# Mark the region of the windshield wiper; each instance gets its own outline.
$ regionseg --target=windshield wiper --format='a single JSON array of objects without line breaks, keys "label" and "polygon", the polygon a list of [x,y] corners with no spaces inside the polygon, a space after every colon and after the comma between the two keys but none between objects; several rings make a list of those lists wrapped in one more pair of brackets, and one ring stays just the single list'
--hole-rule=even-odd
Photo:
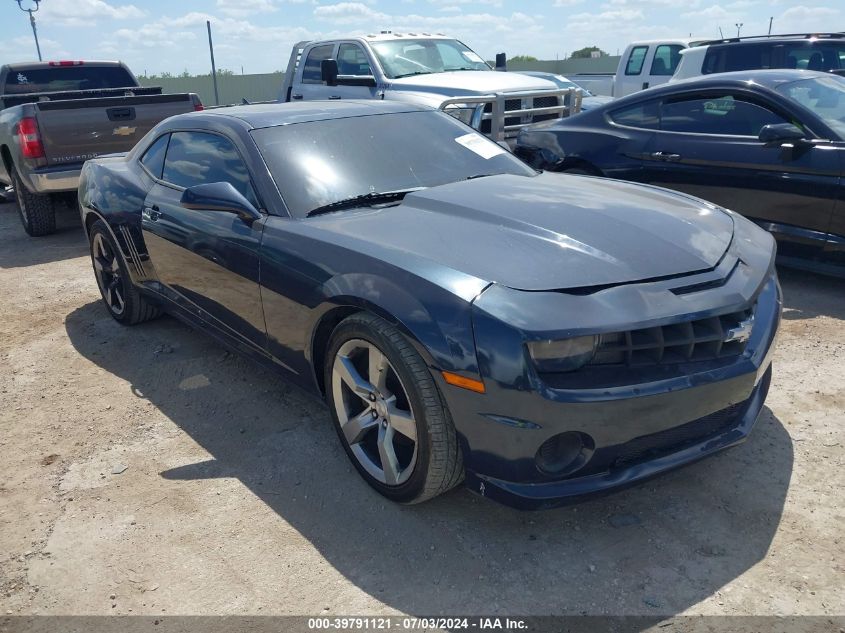
[{"label": "windshield wiper", "polygon": [[395,201],[401,201],[407,194],[424,189],[427,187],[417,187],[408,189],[382,192],[370,192],[349,198],[330,203],[316,208],[309,211],[306,217],[310,217],[339,210],[364,206],[369,206],[374,204]]},{"label": "windshield wiper", "polygon": [[476,70],[476,68],[470,67],[457,67],[453,68],[444,68],[444,72],[459,71],[472,71]]},{"label": "windshield wiper", "polygon": [[469,180],[487,177],[499,175],[503,175],[503,173],[499,172],[500,173],[484,174],[485,173],[471,175],[463,179],[465,180]]},{"label": "windshield wiper", "polygon": [[397,75],[392,78],[396,79],[403,78],[411,76],[426,74],[432,74],[436,71],[414,71],[414,72]]}]

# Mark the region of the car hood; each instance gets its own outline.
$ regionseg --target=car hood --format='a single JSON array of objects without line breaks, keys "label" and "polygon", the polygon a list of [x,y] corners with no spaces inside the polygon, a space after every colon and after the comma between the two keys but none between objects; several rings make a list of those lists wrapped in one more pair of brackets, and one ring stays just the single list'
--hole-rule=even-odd
[{"label": "car hood", "polygon": [[433,187],[407,195],[399,206],[341,212],[313,218],[320,230],[330,232],[332,241],[364,250],[375,249],[395,263],[413,268],[413,261],[422,258],[475,277],[521,290],[555,290],[619,284],[696,272],[713,268],[729,247],[734,230],[731,216],[705,201],[653,187],[599,178],[547,173],[536,176],[497,175]]},{"label": "car hood", "polygon": [[509,73],[490,71],[456,71],[413,76],[391,80],[391,89],[396,90],[419,92],[429,92],[453,96],[476,95],[498,92],[509,92],[533,90],[556,90],[556,85],[546,80],[516,73]]}]

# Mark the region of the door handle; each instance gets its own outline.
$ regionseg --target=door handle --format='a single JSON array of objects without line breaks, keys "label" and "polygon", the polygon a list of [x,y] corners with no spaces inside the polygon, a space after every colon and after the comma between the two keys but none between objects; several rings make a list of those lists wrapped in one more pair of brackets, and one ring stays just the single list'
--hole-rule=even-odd
[{"label": "door handle", "polygon": [[330,100],[339,100],[342,98],[341,95],[331,95],[327,98]]},{"label": "door handle", "polygon": [[643,82],[642,87],[643,90],[648,89],[649,86],[649,82]]},{"label": "door handle", "polygon": [[158,205],[153,205],[149,207],[144,207],[142,214],[142,218],[152,222],[156,222],[161,216],[161,214]]},{"label": "door handle", "polygon": [[666,162],[677,162],[681,160],[681,155],[676,153],[666,152],[661,151],[657,151],[649,154],[650,157],[654,159]]},{"label": "door handle", "polygon": [[291,99],[296,100],[301,100],[303,99],[303,95],[301,94],[292,94],[291,97]]}]

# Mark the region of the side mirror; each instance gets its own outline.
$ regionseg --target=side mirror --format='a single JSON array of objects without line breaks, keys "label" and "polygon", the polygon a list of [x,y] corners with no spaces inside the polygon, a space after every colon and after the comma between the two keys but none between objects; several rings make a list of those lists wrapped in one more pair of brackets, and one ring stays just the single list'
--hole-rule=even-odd
[{"label": "side mirror", "polygon": [[766,145],[777,145],[787,143],[794,143],[805,139],[806,135],[800,128],[790,123],[783,123],[781,124],[769,124],[762,127],[758,136],[759,140]]},{"label": "side mirror", "polygon": [[180,201],[182,207],[194,210],[223,212],[236,214],[245,222],[250,223],[262,217],[260,212],[238,191],[228,182],[217,182],[198,185],[185,189]]},{"label": "side mirror", "polygon": [[505,53],[497,53],[495,60],[495,71],[507,71],[507,58]]},{"label": "side mirror", "polygon": [[326,59],[321,61],[321,78],[324,83],[329,86],[337,86],[338,70],[338,65],[336,59]]}]

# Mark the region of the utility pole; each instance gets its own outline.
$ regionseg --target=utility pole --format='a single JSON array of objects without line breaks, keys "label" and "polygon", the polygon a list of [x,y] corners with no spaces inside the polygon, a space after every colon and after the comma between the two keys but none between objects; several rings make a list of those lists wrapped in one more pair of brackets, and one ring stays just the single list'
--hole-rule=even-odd
[{"label": "utility pole", "polygon": [[217,81],[215,60],[214,55],[210,20],[209,22],[207,19],[208,42],[209,42],[210,55],[212,68],[212,74],[215,98],[215,104],[219,106],[219,97]]},{"label": "utility pole", "polygon": [[737,38],[739,38],[741,29],[744,23],[735,23],[735,25],[737,29]]},{"label": "utility pole", "polygon": [[36,22],[33,14],[38,11],[40,0],[32,0],[34,3],[34,8],[24,9],[22,5],[23,0],[16,0],[19,9],[29,14],[30,22],[36,46],[39,61],[43,61],[37,34]]}]

